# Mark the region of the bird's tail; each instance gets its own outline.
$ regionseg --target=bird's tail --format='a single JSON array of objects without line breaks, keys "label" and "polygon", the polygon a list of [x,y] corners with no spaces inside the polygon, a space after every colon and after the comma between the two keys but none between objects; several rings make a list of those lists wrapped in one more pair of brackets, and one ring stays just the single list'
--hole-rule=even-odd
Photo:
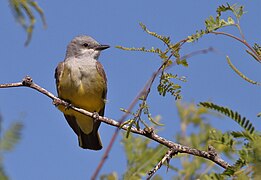
[{"label": "bird's tail", "polygon": [[90,134],[85,134],[81,129],[80,132],[78,136],[79,142],[79,146],[85,149],[97,150],[101,150],[102,149],[102,145],[98,131],[93,130]]}]

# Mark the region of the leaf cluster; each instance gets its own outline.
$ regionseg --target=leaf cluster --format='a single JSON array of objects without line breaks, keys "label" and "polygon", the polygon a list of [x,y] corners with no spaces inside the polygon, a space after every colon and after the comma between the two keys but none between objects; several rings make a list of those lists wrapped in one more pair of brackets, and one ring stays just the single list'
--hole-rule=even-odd
[{"label": "leaf cluster", "polygon": [[229,117],[239,124],[244,130],[249,132],[251,134],[253,133],[255,128],[254,127],[250,121],[251,120],[246,119],[246,117],[242,117],[238,112],[234,112],[234,111],[226,107],[220,106],[210,102],[201,102],[200,105],[207,108],[217,111]]},{"label": "leaf cluster", "polygon": [[172,79],[180,80],[181,81],[186,82],[186,81],[185,77],[178,77],[178,75],[174,75],[170,73],[165,73],[164,71],[161,75],[160,79],[160,83],[158,85],[158,91],[160,95],[164,96],[167,94],[165,93],[170,93],[171,95],[175,97],[176,101],[177,99],[181,99],[180,93],[181,91],[181,87],[180,85],[173,82]]},{"label": "leaf cluster", "polygon": [[[241,6],[237,6],[236,4],[232,5],[232,6],[227,3],[227,5],[222,5],[218,7],[216,11],[217,13],[216,17],[210,16],[209,18],[205,20],[205,30],[200,30],[196,31],[196,33],[190,36],[188,36],[188,41],[186,42],[194,42],[196,41],[204,35],[208,34],[209,33],[228,26],[237,26],[240,30],[239,21],[240,19],[243,14],[244,14],[243,9],[245,7]],[[222,18],[221,17],[222,13],[226,12],[228,11],[232,12],[235,17],[236,17],[237,23],[235,21],[232,17],[228,16],[226,20]]]},{"label": "leaf cluster", "polygon": [[[11,125],[8,129],[3,132],[2,133],[2,129],[0,129],[0,179],[3,180],[7,180],[9,179],[5,172],[3,163],[4,155],[5,153],[9,152],[14,149],[15,145],[17,144],[21,137],[21,131],[23,126],[21,122],[16,122],[12,124]],[[2,124],[2,118],[0,115],[0,127]]]},{"label": "leaf cluster", "polygon": [[[181,86],[178,84],[173,82],[174,79],[179,79],[177,75],[173,74],[170,72],[166,72],[171,66],[175,64],[178,65],[183,65],[184,67],[188,67],[188,63],[186,59],[180,57],[180,51],[182,44],[181,42],[176,43],[172,43],[170,37],[166,36],[160,35],[158,33],[150,31],[144,24],[140,23],[141,28],[148,34],[156,38],[162,42],[165,45],[164,48],[158,48],[152,47],[148,49],[144,47],[138,48],[133,47],[131,48],[124,47],[120,46],[116,46],[116,48],[129,51],[138,51],[142,52],[158,54],[158,55],[162,61],[162,64],[160,68],[156,73],[161,75],[158,77],[160,78],[158,86],[158,91],[160,95],[165,96],[167,92],[168,93],[172,95],[175,99],[180,99],[182,98],[180,88],[181,90]],[[175,60],[170,59],[174,56]]]},{"label": "leaf cluster", "polygon": [[241,131],[229,131],[225,133],[215,132],[210,133],[210,141],[213,143],[219,144],[227,148],[237,156],[237,159],[233,165],[222,173],[218,174],[218,176],[224,177],[228,176],[246,179],[248,177],[256,179],[261,177],[260,169],[261,171],[261,139],[260,132],[255,131],[254,125],[247,118],[243,117],[238,113],[226,107],[220,106],[213,103],[207,102],[201,102],[200,105],[207,108],[218,112],[230,118],[236,122],[243,130]]},{"label": "leaf cluster", "polygon": [[[192,103],[182,103],[178,101],[177,106],[180,122],[180,131],[175,134],[176,139],[175,139],[178,143],[186,145],[193,148],[205,150],[208,149],[209,143],[209,132],[215,129],[207,120],[207,115],[210,115],[210,112],[206,108],[202,107],[198,107]],[[216,168],[213,163],[204,159],[189,155],[185,154],[181,154],[175,157],[180,160],[181,167],[179,169],[173,179],[201,179],[203,174],[208,174],[212,170]],[[217,151],[220,151],[220,147],[215,147]],[[188,130],[192,128],[194,130]]]},{"label": "leaf cluster", "polygon": [[9,0],[10,7],[15,17],[15,18],[22,27],[25,28],[25,29],[27,33],[27,39],[25,43],[25,45],[28,45],[31,40],[34,27],[36,21],[35,16],[33,11],[36,11],[40,16],[43,23],[44,27],[46,27],[46,23],[44,13],[43,11],[36,1],[28,0]]},{"label": "leaf cluster", "polygon": [[[220,106],[213,103],[203,102],[198,106],[193,103],[188,104],[177,101],[177,106],[180,123],[180,131],[175,134],[175,141],[181,144],[194,148],[206,150],[210,145],[214,147],[215,152],[219,155],[225,156],[235,163],[223,172],[212,162],[204,159],[186,154],[179,154],[173,157],[171,162],[175,161],[175,167],[170,163],[170,171],[176,172],[172,179],[226,179],[230,178],[243,179],[257,179],[261,178],[261,139],[260,132],[256,131],[253,124],[249,120],[238,113],[226,107]],[[164,155],[167,149],[159,145],[153,147],[149,139],[144,139],[141,137],[136,137],[130,134],[128,139],[124,138],[122,142],[124,146],[127,158],[127,171],[121,176],[125,179],[140,179],[145,176]],[[238,124],[242,129],[241,131],[230,131],[222,132],[212,126],[209,122],[209,118],[214,116],[220,118],[220,114],[224,115],[228,117]],[[156,179],[162,179],[162,177],[157,175]],[[180,160],[180,165],[176,162]],[[190,127],[193,129],[191,133]],[[214,114],[213,111],[218,113]]]},{"label": "leaf cluster", "polygon": [[[186,77],[182,76],[180,77],[176,74],[169,72],[168,71],[171,66],[175,64],[185,66],[183,67],[188,67],[188,63],[186,59],[180,56],[180,51],[182,44],[181,42],[175,43],[171,43],[170,37],[161,35],[155,32],[150,31],[144,24],[140,23],[141,28],[148,34],[160,40],[164,44],[164,48],[158,48],[152,47],[148,49],[144,47],[138,48],[133,47],[129,48],[121,46],[116,46],[117,48],[128,51],[137,51],[149,53],[153,53],[158,55],[162,61],[161,65],[158,70],[153,74],[155,74],[155,78],[153,78],[147,88],[144,92],[140,98],[140,102],[139,107],[135,112],[127,112],[127,110],[122,108],[121,110],[128,113],[132,115],[133,117],[121,124],[123,125],[128,125],[127,136],[129,136],[130,130],[133,126],[140,130],[140,123],[142,123],[145,128],[150,129],[142,117],[143,114],[151,123],[161,126],[162,125],[153,119],[149,109],[149,105],[147,103],[147,98],[150,92],[150,89],[157,75],[159,75],[159,83],[157,86],[158,93],[162,96],[166,96],[166,94],[170,94],[172,96],[177,100],[182,98],[181,93],[181,86],[176,81],[186,82]],[[173,61],[172,57],[176,58]]]},{"label": "leaf cluster", "polygon": [[124,146],[125,151],[127,158],[127,170],[123,175],[123,179],[139,179],[145,176],[149,170],[151,170],[160,160],[165,154],[167,150],[167,148],[161,145],[157,145],[156,147],[150,147],[151,140],[138,137],[132,135],[127,139],[128,138],[123,138],[122,142]]},{"label": "leaf cluster", "polygon": [[[192,35],[187,37],[187,42],[194,42],[196,41],[203,36],[210,33],[219,34],[225,35],[238,41],[242,43],[248,48],[246,51],[249,54],[257,61],[260,63],[261,61],[261,49],[260,47],[256,42],[253,47],[250,46],[245,39],[240,26],[240,19],[244,13],[244,8],[243,6],[239,6],[235,4],[231,6],[227,3],[226,5],[222,5],[218,7],[216,11],[217,13],[216,17],[211,16],[207,19],[205,21],[205,30],[200,30],[196,31],[196,33]],[[233,70],[233,71],[237,74],[243,79],[248,82],[256,85],[260,85],[260,83],[252,80],[245,75],[236,68],[231,62],[228,56],[226,58],[229,65]],[[235,26],[238,30],[241,36],[241,38],[235,36],[231,34],[224,32],[217,32],[217,30],[228,26]],[[224,12],[230,12],[234,15],[235,19],[228,15],[227,20],[226,20],[222,18],[221,17]]]}]

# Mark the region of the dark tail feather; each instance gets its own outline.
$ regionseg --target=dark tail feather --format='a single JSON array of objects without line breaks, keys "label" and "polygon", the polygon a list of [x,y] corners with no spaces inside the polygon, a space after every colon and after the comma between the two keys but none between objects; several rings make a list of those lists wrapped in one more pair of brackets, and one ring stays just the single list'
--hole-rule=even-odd
[{"label": "dark tail feather", "polygon": [[80,130],[79,137],[78,135],[79,142],[79,146],[83,148],[83,149],[100,150],[102,149],[102,144],[99,136],[98,131],[93,130],[90,134],[86,134]]},{"label": "dark tail feather", "polygon": [[93,129],[93,131],[89,134],[88,135],[83,132],[78,125],[74,116],[71,116],[65,115],[65,117],[67,121],[70,126],[74,131],[77,134],[79,142],[79,146],[85,149],[98,150],[102,149],[102,144],[98,133],[98,129],[100,125],[100,121],[95,121]]}]

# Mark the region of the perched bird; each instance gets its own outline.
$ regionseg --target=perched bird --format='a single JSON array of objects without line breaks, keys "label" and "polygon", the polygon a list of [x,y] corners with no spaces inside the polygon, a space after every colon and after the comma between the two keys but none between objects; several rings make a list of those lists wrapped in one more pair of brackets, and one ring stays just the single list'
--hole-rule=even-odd
[{"label": "perched bird", "polygon": [[[89,36],[77,36],[71,41],[67,47],[66,55],[64,61],[59,63],[55,71],[56,86],[57,88],[59,98],[66,101],[74,106],[84,109],[91,112],[97,112],[100,116],[104,116],[105,105],[107,90],[107,81],[105,72],[102,65],[98,60],[100,54],[102,50],[109,48],[109,45],[102,45]],[[79,142],[79,146],[85,149],[98,150],[102,149],[102,144],[99,136],[98,129],[100,125],[100,121],[94,119],[79,113],[69,108],[67,108],[61,105],[58,105],[58,109],[62,111],[68,123],[75,133],[77,134]]]}]

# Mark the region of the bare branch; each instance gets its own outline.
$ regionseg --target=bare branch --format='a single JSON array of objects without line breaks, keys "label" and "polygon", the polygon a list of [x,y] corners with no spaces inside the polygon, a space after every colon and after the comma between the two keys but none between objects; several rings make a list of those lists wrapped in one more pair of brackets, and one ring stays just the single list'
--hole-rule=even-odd
[{"label": "bare branch", "polygon": [[[214,156],[212,151],[208,151],[208,152],[192,148],[179,144],[173,142],[162,137],[158,135],[152,130],[149,131],[145,129],[143,130],[139,130],[134,127],[131,127],[131,132],[144,136],[153,140],[171,149],[173,149],[173,152],[178,153],[183,153],[190,154],[192,155],[201,157],[212,161],[225,169],[226,169],[231,166],[228,163],[222,159],[216,154]],[[24,81],[16,83],[0,84],[0,88],[22,87],[27,87],[32,88],[43,94],[47,96],[53,100],[55,105],[63,105],[72,109],[87,116],[92,117],[96,116],[96,114],[74,106],[60,99],[45,89],[34,83],[31,77],[27,76],[22,80]],[[114,126],[125,130],[129,129],[127,125],[121,126],[121,123],[114,120],[106,117],[99,116],[94,118],[101,121],[109,125]]]}]

